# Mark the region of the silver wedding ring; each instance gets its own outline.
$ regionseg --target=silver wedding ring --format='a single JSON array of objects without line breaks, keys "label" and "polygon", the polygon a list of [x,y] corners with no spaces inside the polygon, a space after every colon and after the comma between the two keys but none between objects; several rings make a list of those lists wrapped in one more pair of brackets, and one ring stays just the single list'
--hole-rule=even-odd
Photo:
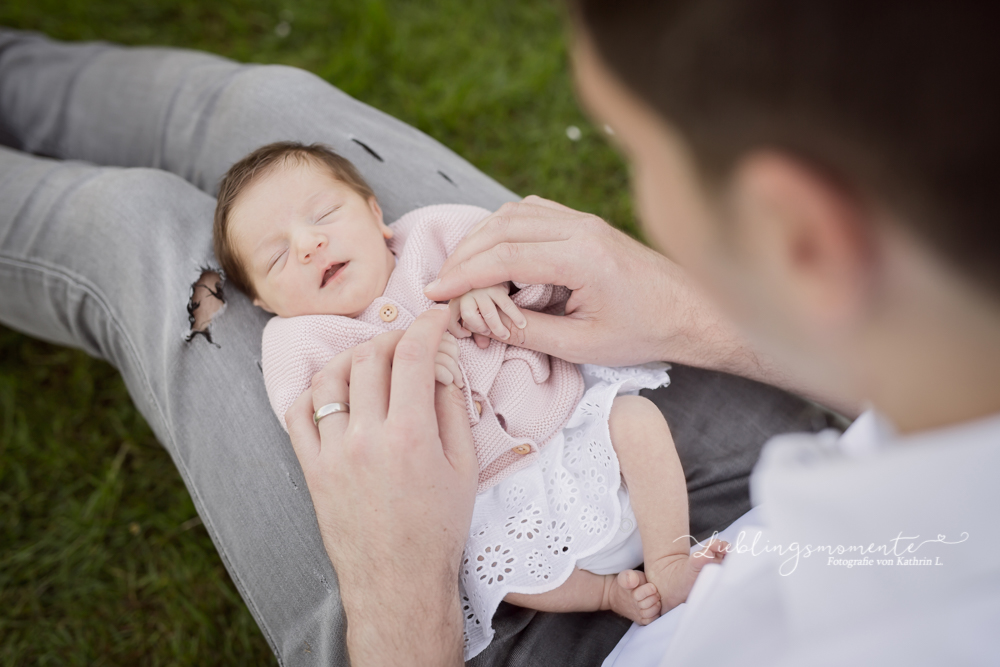
[{"label": "silver wedding ring", "polygon": [[339,413],[350,413],[350,407],[348,403],[344,402],[335,402],[324,405],[315,411],[313,419],[315,424],[317,425],[321,419],[332,414]]}]

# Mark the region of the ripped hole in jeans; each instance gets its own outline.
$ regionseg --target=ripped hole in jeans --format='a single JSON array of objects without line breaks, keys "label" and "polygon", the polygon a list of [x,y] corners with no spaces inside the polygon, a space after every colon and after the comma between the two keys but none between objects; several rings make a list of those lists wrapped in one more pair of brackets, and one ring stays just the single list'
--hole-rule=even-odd
[{"label": "ripped hole in jeans", "polygon": [[224,281],[221,271],[205,268],[197,281],[192,284],[187,309],[189,319],[190,329],[184,340],[191,342],[196,336],[201,336],[214,345],[219,346],[213,342],[209,325],[213,317],[218,314],[225,304],[223,288]]}]

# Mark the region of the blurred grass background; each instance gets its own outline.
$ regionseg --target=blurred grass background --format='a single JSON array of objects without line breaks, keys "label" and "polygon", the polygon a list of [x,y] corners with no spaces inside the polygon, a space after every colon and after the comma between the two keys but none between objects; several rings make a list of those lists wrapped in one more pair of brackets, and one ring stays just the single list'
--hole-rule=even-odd
[{"label": "blurred grass background", "polygon": [[[133,406],[117,373],[110,366],[74,350],[51,346],[0,327],[0,663],[7,665],[201,665],[274,664],[270,650],[230,580],[171,461]],[[243,61],[283,63],[311,70],[352,95],[428,132],[514,191],[539,194],[596,214],[634,234],[624,165],[578,108],[572,93],[561,5],[551,0],[234,0],[226,3],[200,0],[1,0],[0,26],[41,31],[64,40],[97,40],[201,49]],[[576,141],[567,136],[571,126],[580,129]]]}]

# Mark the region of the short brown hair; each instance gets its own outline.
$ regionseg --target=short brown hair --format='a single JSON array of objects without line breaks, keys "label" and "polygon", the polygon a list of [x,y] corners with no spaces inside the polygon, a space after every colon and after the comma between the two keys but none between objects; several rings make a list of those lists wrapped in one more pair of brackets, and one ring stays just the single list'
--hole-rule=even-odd
[{"label": "short brown hair", "polygon": [[297,142],[284,141],[263,145],[232,165],[220,182],[213,228],[214,251],[228,282],[252,298],[258,297],[245,266],[235,251],[229,235],[229,224],[231,211],[240,194],[257,180],[275,168],[293,161],[299,164],[306,160],[329,170],[332,176],[352,189],[366,200],[376,195],[351,162],[339,155],[326,145],[316,143],[308,145]]},{"label": "short brown hair", "polygon": [[741,156],[757,148],[773,148],[791,154],[855,193],[861,201],[871,200],[887,206],[943,258],[978,283],[1000,295],[1000,206],[996,188],[1000,175],[1000,98],[995,91],[1000,72],[993,3],[977,1],[897,0],[570,0],[576,19],[606,65],[633,92],[683,134],[708,185],[721,183]]}]

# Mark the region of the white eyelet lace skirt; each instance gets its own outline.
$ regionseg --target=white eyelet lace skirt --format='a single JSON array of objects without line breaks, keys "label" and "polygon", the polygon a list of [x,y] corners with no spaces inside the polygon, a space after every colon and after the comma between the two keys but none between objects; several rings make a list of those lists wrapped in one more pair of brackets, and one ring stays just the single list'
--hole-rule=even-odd
[{"label": "white eyelet lace skirt", "polygon": [[[464,618],[465,660],[472,658],[488,646],[494,635],[491,620],[499,604],[508,593],[538,594],[553,590],[565,582],[576,566],[599,561],[604,552],[622,549],[622,505],[625,498],[618,461],[611,443],[608,422],[614,397],[668,384],[667,363],[621,368],[580,365],[587,390],[564,429],[540,450],[538,464],[514,474],[496,486],[477,496],[471,530],[460,571],[460,588]],[[634,522],[634,518],[625,520],[626,526]]]}]

